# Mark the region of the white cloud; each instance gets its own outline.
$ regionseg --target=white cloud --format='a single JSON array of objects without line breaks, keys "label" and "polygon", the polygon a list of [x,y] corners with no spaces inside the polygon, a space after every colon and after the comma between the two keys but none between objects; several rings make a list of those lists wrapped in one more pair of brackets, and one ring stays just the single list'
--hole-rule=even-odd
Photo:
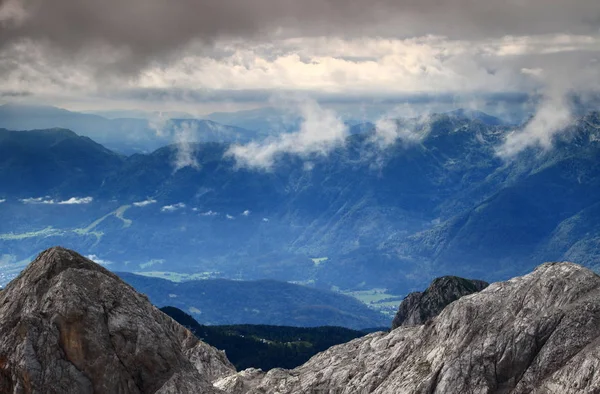
[{"label": "white cloud", "polygon": [[565,96],[560,96],[556,97],[548,97],[543,100],[533,118],[526,124],[522,130],[518,130],[508,134],[503,144],[497,150],[498,155],[505,158],[511,158],[527,148],[538,146],[546,150],[551,149],[553,142],[553,138],[565,128],[572,120],[572,115],[569,109],[569,104],[565,102]]},{"label": "white cloud", "polygon": [[218,214],[218,212],[215,212],[211,210],[207,211],[199,214],[202,216],[217,216]]},{"label": "white cloud", "polygon": [[199,165],[196,159],[195,154],[196,154],[194,142],[194,137],[197,131],[197,127],[193,124],[189,122],[184,122],[175,127],[174,136],[174,141],[177,147],[177,152],[174,165],[176,171],[183,168],[188,167],[198,169]]},{"label": "white cloud", "polygon": [[92,255],[87,255],[86,258],[95,262],[98,264],[105,266],[108,265],[112,265],[113,263],[113,262],[106,260],[101,259],[101,258],[94,254],[90,254]]},{"label": "white cloud", "polygon": [[195,156],[196,155],[194,142],[197,142],[196,137],[198,131],[196,122],[188,122],[174,123],[166,116],[161,111],[158,115],[150,119],[149,126],[156,132],[157,136],[164,137],[170,137],[175,145],[176,150],[174,160],[172,164],[176,171],[186,167],[198,169],[199,165]]},{"label": "white cloud", "polygon": [[0,199],[0,203],[2,203],[6,202],[6,199]]},{"label": "white cloud", "polygon": [[33,198],[28,198],[20,199],[19,201],[25,204],[55,204],[55,200],[48,198],[50,197],[31,197]]},{"label": "white cloud", "polygon": [[144,207],[153,204],[155,204],[157,201],[153,199],[149,198],[149,199],[143,201],[135,202],[133,204],[134,206],[139,207]]},{"label": "white cloud", "polygon": [[304,100],[298,103],[302,119],[301,127],[297,132],[282,134],[262,142],[252,142],[245,145],[236,145],[230,148],[226,155],[234,157],[239,165],[267,170],[271,169],[277,157],[282,154],[287,153],[297,155],[301,157],[307,157],[312,154],[325,155],[335,147],[343,144],[348,133],[348,128],[333,110],[321,108],[314,100]]},{"label": "white cloud", "polygon": [[383,147],[389,146],[399,140],[407,144],[411,144],[420,141],[423,135],[418,133],[414,128],[423,124],[419,121],[411,122],[410,124],[406,122],[401,122],[396,119],[383,117],[375,123],[375,133],[373,139],[373,141]]},{"label": "white cloud", "polygon": [[232,220],[235,219],[234,216],[227,214],[226,217],[228,220]]},{"label": "white cloud", "polygon": [[247,217],[248,216],[252,213],[251,212],[250,210],[246,210],[242,212],[242,215]]},{"label": "white cloud", "polygon": [[88,204],[92,202],[94,198],[90,197],[84,197],[80,198],[76,197],[72,197],[67,200],[61,201],[56,204],[63,205],[73,205]]},{"label": "white cloud", "polygon": [[175,204],[164,206],[161,208],[161,212],[173,212],[182,209],[186,207],[186,204],[182,203],[177,203]]},{"label": "white cloud", "polygon": [[269,219],[267,218],[263,218],[262,221],[265,222],[269,222]]},{"label": "white cloud", "polygon": [[58,201],[52,199],[48,196],[44,197],[36,197],[21,199],[19,201],[25,204],[39,204],[52,205],[56,204],[61,205],[75,205],[88,204],[93,201],[93,197],[72,197],[66,200]]}]

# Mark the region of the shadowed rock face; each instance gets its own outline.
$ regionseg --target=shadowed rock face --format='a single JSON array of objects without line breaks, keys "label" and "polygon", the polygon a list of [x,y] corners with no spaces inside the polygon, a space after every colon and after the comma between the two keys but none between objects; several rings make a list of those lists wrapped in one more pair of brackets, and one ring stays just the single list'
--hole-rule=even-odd
[{"label": "shadowed rock face", "polygon": [[538,393],[543,394],[600,393],[600,277],[588,269],[569,263],[549,263],[540,266],[530,274],[504,282],[492,284],[480,292],[463,297],[447,306],[440,314],[422,325],[395,329],[389,333],[376,333],[332,348],[315,356],[307,363],[291,371],[276,369],[265,374],[256,370],[247,370],[217,381],[215,385],[229,393],[329,393],[344,394],[367,393],[389,394],[408,393],[498,393]]},{"label": "shadowed rock face", "polygon": [[211,381],[234,372],[234,368],[222,353],[198,340],[187,330],[151,305],[148,300],[107,270],[74,252],[61,248],[52,248],[40,254],[36,260],[0,293],[0,393],[143,393],[220,392],[212,387]]},{"label": "shadowed rock face", "polygon": [[414,292],[409,294],[402,302],[397,313],[392,322],[392,329],[402,326],[408,326],[424,324],[427,321],[440,313],[446,306],[462,297],[482,290],[489,285],[487,282],[476,280],[471,280],[453,276],[447,276],[434,279],[428,288],[423,292]]}]

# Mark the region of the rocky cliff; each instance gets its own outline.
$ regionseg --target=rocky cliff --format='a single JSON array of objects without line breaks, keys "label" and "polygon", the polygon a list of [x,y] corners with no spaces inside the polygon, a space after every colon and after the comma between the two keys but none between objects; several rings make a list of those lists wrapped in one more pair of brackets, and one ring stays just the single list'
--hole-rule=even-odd
[{"label": "rocky cliff", "polygon": [[53,248],[44,252],[0,293],[0,393],[217,393],[210,381],[234,372],[234,368],[222,353],[198,340],[187,330],[151,305],[148,300],[107,270],[74,252],[60,248]]},{"label": "rocky cliff", "polygon": [[539,266],[533,273],[504,282],[492,284],[480,292],[465,296],[447,306],[440,314],[423,325],[397,328],[389,333],[377,333],[337,346],[317,355],[305,364],[293,370],[272,370],[266,374],[256,370],[247,370],[217,381],[215,385],[229,393],[332,393],[341,394],[372,393],[385,394],[412,393],[554,393],[559,394],[600,392],[600,277],[588,269],[569,263],[550,263]]},{"label": "rocky cliff", "polygon": [[447,305],[464,296],[480,291],[489,285],[487,282],[476,280],[471,280],[453,276],[444,276],[433,280],[429,287],[423,292],[415,292],[411,293],[403,300],[395,317],[392,323],[392,329],[402,326],[420,325],[433,317],[438,315]]},{"label": "rocky cliff", "polygon": [[148,300],[108,271],[74,252],[59,247],[44,252],[0,293],[0,393],[215,393],[246,394],[325,393],[346,394],[369,393],[385,394],[484,393],[506,394],[537,393],[551,394],[600,393],[600,277],[588,269],[569,263],[547,263],[527,275],[491,285],[479,292],[464,296],[446,306],[439,314],[418,325],[402,326],[388,333],[375,333],[319,353],[302,366],[292,370],[275,369],[265,373],[254,368],[237,373],[222,353],[198,340],[187,330],[151,305]]}]

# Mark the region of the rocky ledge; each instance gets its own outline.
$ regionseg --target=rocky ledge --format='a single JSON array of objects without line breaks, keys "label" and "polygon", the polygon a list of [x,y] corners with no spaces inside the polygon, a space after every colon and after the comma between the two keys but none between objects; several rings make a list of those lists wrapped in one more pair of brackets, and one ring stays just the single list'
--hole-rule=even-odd
[{"label": "rocky ledge", "polygon": [[600,277],[588,269],[569,263],[549,263],[540,266],[530,274],[504,282],[492,284],[480,292],[465,296],[447,306],[440,314],[422,325],[398,328],[388,333],[376,333],[330,349],[313,357],[309,362],[293,370],[273,370],[266,373],[256,370],[246,370],[217,381],[216,386],[229,393],[322,393],[342,394],[373,393],[383,394],[418,393],[426,394],[441,393],[532,393],[557,394],[600,393]]}]

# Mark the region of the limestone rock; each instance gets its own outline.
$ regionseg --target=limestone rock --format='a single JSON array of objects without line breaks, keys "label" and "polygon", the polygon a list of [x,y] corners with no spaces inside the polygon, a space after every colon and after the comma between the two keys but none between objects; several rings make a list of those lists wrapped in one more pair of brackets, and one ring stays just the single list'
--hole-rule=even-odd
[{"label": "limestone rock", "polygon": [[107,270],[74,252],[61,248],[53,248],[44,252],[0,293],[0,393],[184,393],[189,392],[214,393],[219,391],[212,386],[211,380],[233,373],[234,369],[221,352],[197,340],[191,333],[154,307],[147,299]]},{"label": "limestone rock", "polygon": [[215,385],[229,393],[238,394],[292,393],[349,394],[367,393],[388,394],[419,393],[426,394],[468,393],[555,394],[600,393],[600,277],[588,269],[569,263],[549,263],[540,266],[533,273],[504,282],[492,284],[480,292],[465,296],[447,306],[440,314],[423,325],[397,328],[389,333],[375,333],[332,348],[315,356],[307,363],[291,371],[278,369],[267,372],[246,371],[218,380]]},{"label": "limestone rock", "polygon": [[453,276],[444,276],[433,280],[429,287],[423,292],[415,292],[411,293],[403,300],[395,317],[392,323],[392,329],[402,326],[407,326],[424,324],[426,321],[439,314],[447,305],[464,296],[480,291],[489,285],[487,282],[476,280],[471,280]]}]

